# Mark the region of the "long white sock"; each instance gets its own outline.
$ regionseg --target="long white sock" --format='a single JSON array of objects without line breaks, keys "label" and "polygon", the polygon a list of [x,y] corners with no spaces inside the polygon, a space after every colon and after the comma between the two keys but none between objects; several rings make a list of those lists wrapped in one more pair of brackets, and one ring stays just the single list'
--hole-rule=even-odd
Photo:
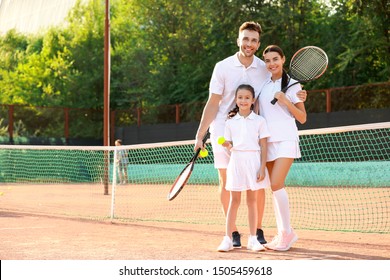
[{"label": "long white sock", "polygon": [[279,190],[274,192],[273,193],[274,199],[275,199],[277,203],[276,204],[279,211],[280,217],[281,226],[280,230],[287,233],[288,235],[291,231],[290,218],[290,213],[288,196],[287,191],[283,188]]},{"label": "long white sock", "polygon": [[277,204],[277,201],[274,194],[273,197],[273,204],[276,221],[276,224],[278,232],[279,233],[281,233],[282,224],[280,215],[279,208]]}]

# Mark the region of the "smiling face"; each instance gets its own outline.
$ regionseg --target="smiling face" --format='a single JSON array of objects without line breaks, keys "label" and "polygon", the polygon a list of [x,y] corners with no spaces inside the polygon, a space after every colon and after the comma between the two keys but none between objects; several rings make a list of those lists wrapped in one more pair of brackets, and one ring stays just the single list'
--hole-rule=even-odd
[{"label": "smiling face", "polygon": [[253,92],[248,89],[244,88],[239,88],[236,94],[236,103],[239,108],[240,112],[240,113],[249,112],[250,112],[252,104],[254,103],[254,99]]},{"label": "smiling face", "polygon": [[285,56],[281,56],[281,54],[275,51],[271,51],[264,54],[264,61],[266,64],[267,70],[272,74],[272,78],[273,80],[278,79],[282,77],[283,70],[283,66],[285,62]]},{"label": "smiling face", "polygon": [[256,52],[260,46],[260,36],[259,32],[253,30],[245,29],[246,30],[242,30],[239,34],[239,38],[237,40],[237,45],[239,46],[240,50],[239,49],[240,56],[248,58],[251,58]]}]

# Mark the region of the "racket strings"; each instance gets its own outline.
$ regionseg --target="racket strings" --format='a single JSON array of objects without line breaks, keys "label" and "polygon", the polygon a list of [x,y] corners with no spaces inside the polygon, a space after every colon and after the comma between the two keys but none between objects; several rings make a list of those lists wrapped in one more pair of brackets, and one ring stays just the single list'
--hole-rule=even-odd
[{"label": "racket strings", "polygon": [[176,197],[176,196],[181,190],[189,178],[190,175],[192,171],[192,164],[189,164],[182,172],[177,179],[171,189],[168,195],[168,199],[172,199]]},{"label": "racket strings", "polygon": [[290,64],[290,72],[292,77],[297,80],[302,81],[306,81],[314,79],[322,75],[326,69],[328,60],[326,54],[322,51],[316,48],[305,48],[300,52],[295,55]]}]

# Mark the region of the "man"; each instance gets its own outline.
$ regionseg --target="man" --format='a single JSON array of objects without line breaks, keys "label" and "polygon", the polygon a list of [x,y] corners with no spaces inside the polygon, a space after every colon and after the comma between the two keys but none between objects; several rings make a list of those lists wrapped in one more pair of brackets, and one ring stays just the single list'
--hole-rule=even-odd
[{"label": "man", "polygon": [[[230,193],[225,189],[226,181],[226,171],[230,156],[229,152],[216,142],[218,137],[224,135],[225,122],[228,112],[234,107],[235,91],[240,84],[250,84],[258,95],[264,83],[271,75],[267,70],[264,62],[255,55],[260,46],[260,38],[262,31],[260,24],[253,22],[245,22],[240,26],[237,41],[239,49],[237,53],[217,63],[214,68],[209,87],[209,98],[205,106],[197,133],[194,150],[203,147],[202,139],[210,126],[210,136],[214,157],[214,167],[218,169],[219,179],[219,186],[220,200],[223,207],[223,211],[226,217],[230,199]],[[258,241],[262,244],[266,243],[262,229],[262,221],[265,203],[265,190],[258,191],[258,214],[257,235]],[[236,248],[241,248],[240,234],[234,225],[232,236],[233,246]],[[305,101],[307,92],[303,91],[300,95],[301,99]]]},{"label": "man", "polygon": [[[118,150],[117,157],[117,163],[119,179],[119,184],[127,184],[128,182],[128,168],[129,160],[128,155],[126,150]],[[117,139],[115,142],[115,146],[122,146],[122,141],[121,139]]]}]

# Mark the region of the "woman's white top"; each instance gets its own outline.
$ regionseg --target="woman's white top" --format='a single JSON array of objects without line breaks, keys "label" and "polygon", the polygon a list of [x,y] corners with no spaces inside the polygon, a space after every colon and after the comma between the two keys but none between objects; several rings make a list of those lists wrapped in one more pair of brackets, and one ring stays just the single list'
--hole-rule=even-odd
[{"label": "woman's white top", "polygon": [[[298,141],[298,131],[295,118],[293,116],[285,105],[280,105],[279,103],[271,104],[272,101],[276,92],[281,91],[281,79],[273,81],[270,78],[264,85],[260,93],[259,101],[260,103],[260,115],[264,117],[266,121],[271,135],[268,139],[268,142],[274,142],[290,140],[294,141]],[[286,93],[286,97],[294,104],[302,102],[298,97],[297,94],[301,89],[301,85],[299,83],[289,88]],[[290,84],[296,82],[296,80],[291,79]]]}]

